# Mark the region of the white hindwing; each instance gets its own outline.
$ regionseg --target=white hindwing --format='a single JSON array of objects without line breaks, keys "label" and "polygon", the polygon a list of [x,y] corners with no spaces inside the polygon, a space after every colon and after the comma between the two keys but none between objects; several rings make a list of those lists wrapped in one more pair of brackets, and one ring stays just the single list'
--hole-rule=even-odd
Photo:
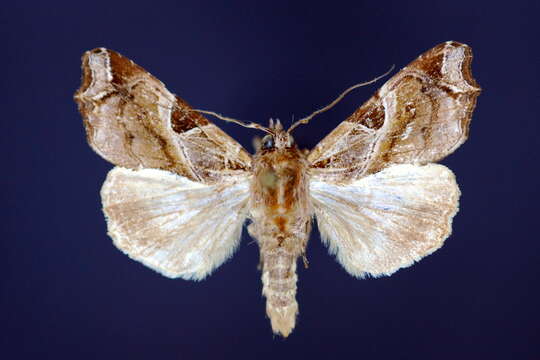
[{"label": "white hindwing", "polygon": [[404,164],[391,166],[379,172],[344,185],[328,183],[315,178],[309,184],[318,224],[323,241],[329,246],[330,253],[335,255],[344,268],[352,275],[362,277],[368,274],[375,276],[389,275],[401,268],[409,266],[438,249],[451,232],[451,222],[458,209],[459,190],[452,172],[444,166],[436,164],[422,166]]},{"label": "white hindwing", "polygon": [[249,177],[238,177],[237,181],[213,185],[205,185],[167,171],[152,169],[131,170],[125,168],[117,167],[110,171],[104,184],[101,193],[109,234],[118,248],[131,257],[166,276],[198,280],[202,279],[231,256],[239,243],[242,226],[246,216],[246,206],[249,193]]}]

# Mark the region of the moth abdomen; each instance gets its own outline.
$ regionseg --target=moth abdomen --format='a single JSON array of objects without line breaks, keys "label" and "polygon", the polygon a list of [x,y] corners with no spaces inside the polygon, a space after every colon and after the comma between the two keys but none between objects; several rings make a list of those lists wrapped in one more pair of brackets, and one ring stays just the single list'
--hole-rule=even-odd
[{"label": "moth abdomen", "polygon": [[298,309],[298,304],[296,300],[297,283],[296,264],[298,255],[291,250],[284,246],[279,246],[272,249],[261,249],[261,253],[263,261],[262,275],[263,289],[263,294],[266,298],[266,312],[271,321],[271,325],[274,332],[286,337],[291,333],[295,326]]}]

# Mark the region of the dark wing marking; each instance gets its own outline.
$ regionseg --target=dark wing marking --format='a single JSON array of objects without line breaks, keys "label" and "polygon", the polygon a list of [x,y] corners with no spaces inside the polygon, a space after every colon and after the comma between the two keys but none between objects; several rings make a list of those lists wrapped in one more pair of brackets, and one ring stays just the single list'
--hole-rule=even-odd
[{"label": "dark wing marking", "polygon": [[472,58],[471,49],[466,45],[455,42],[447,42],[437,46],[423,54],[394,76],[369,100],[336,128],[317,145],[308,156],[313,176],[332,182],[348,182],[378,171],[392,164],[406,163],[423,164],[438,161],[454,151],[467,139],[469,125],[480,89],[471,74],[470,66]]},{"label": "dark wing marking", "polygon": [[83,74],[81,87],[74,96],[83,117],[89,144],[102,157],[116,165],[128,168],[153,168],[167,170],[186,177],[192,180],[211,184],[220,181],[224,176],[246,174],[251,168],[251,157],[238,143],[197,112],[193,112],[187,103],[167,90],[164,84],[130,60],[111,50],[100,48],[85,52],[83,58]]}]

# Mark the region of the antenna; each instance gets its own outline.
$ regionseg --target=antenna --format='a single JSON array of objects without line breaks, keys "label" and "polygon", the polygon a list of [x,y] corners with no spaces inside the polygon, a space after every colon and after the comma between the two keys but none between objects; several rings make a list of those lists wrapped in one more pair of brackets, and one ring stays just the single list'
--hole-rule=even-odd
[{"label": "antenna", "polygon": [[334,106],[345,97],[348,93],[357,88],[371,84],[388,75],[396,67],[393,64],[388,71],[381,75],[369,81],[357,84],[350,87],[344,91],[333,101],[329,104],[322,108],[315,111],[308,116],[297,121],[288,128],[287,132],[290,133],[297,127],[302,124],[307,124],[313,117],[330,109]]},{"label": "antenna", "polygon": [[259,124],[253,122],[249,123],[245,123],[239,120],[221,115],[215,112],[211,111],[196,109],[191,109],[190,111],[198,112],[204,114],[211,115],[219,119],[229,122],[235,123],[241,126],[248,128],[252,128],[260,130],[272,135],[274,135],[274,133],[269,129]]}]

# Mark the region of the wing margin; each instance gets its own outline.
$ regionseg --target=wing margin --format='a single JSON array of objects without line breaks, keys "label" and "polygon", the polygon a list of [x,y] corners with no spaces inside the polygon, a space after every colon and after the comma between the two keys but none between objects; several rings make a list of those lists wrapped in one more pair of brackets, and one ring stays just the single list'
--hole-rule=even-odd
[{"label": "wing margin", "polygon": [[93,150],[108,161],[118,166],[134,169],[141,168],[153,168],[167,170],[194,180],[210,184],[220,182],[224,177],[249,172],[251,165],[251,156],[234,140],[198,112],[193,112],[191,107],[183,100],[168,91],[164,84],[132,61],[111,50],[103,48],[97,48],[83,54],[82,68],[83,73],[81,86],[75,94],[75,98],[84,121],[88,141]]},{"label": "wing margin", "polygon": [[386,82],[376,94],[339,125],[314,148],[308,156],[313,176],[332,182],[345,183],[379,171],[388,165],[404,163],[424,164],[440,160],[454,151],[467,139],[471,117],[476,104],[476,99],[481,90],[471,74],[472,51],[467,45],[451,41],[438,45],[420,56]]},{"label": "wing margin", "polygon": [[352,275],[357,277],[390,275],[399,269],[410,265],[440,248],[451,233],[452,220],[458,209],[460,192],[453,173],[443,165],[431,164],[421,166],[408,164],[400,164],[390,166],[379,172],[347,184],[339,185],[316,180],[311,180],[310,191],[317,221],[323,242],[327,245],[331,254],[335,255],[339,263]]},{"label": "wing margin", "polygon": [[247,202],[249,194],[249,177],[238,177],[226,183],[206,185],[169,172],[155,169],[132,170],[125,168],[117,167],[110,171],[101,191],[104,212],[106,216],[109,236],[120,250],[132,258],[168,277],[175,278],[179,277],[189,280],[202,280],[232,255],[240,242],[242,227],[247,215]]}]

